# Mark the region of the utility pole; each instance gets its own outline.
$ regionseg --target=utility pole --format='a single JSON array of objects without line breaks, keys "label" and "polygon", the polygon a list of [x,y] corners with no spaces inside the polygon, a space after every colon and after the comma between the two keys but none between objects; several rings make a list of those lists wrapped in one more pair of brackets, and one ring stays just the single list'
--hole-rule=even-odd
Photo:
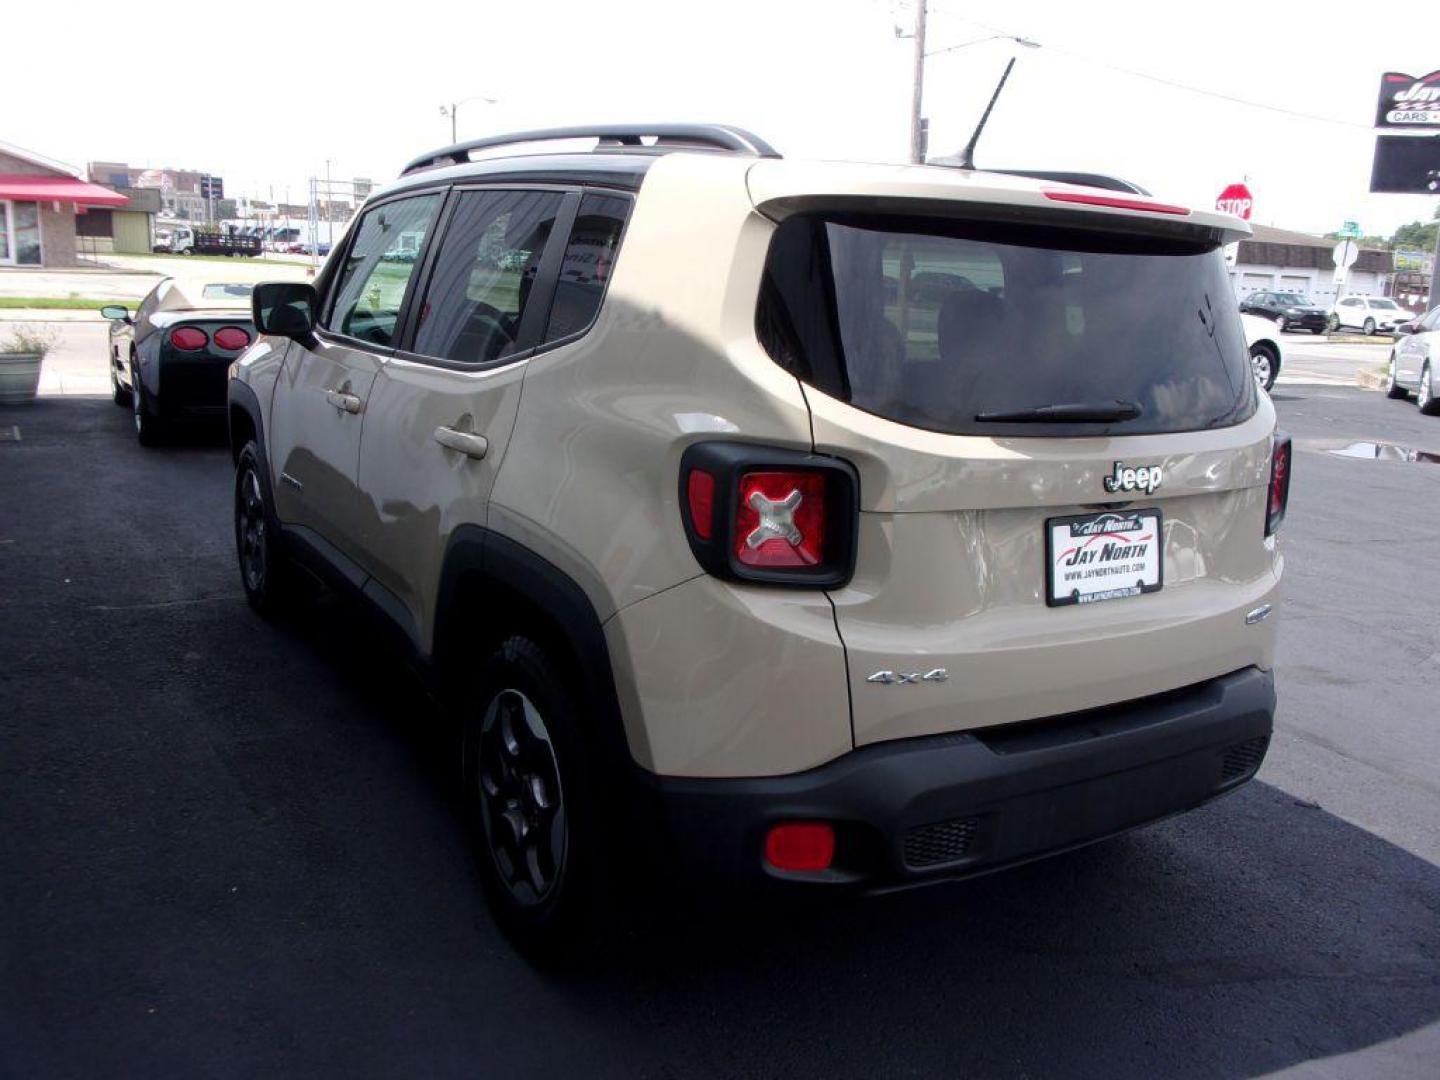
[{"label": "utility pole", "polygon": [[915,0],[917,6],[914,39],[914,61],[910,140],[910,162],[918,164],[924,162],[924,142],[922,112],[927,10],[927,0]]},{"label": "utility pole", "polygon": [[[326,159],[326,192],[325,213],[327,229],[327,242],[333,246],[333,222],[331,208],[333,197],[333,191],[331,179],[331,173],[332,159]],[[318,249],[318,236],[315,243]]]}]

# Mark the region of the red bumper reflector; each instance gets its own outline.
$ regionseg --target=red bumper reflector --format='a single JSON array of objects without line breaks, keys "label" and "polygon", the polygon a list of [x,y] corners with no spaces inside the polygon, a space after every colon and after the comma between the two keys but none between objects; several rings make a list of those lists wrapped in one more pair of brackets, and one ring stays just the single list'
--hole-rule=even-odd
[{"label": "red bumper reflector", "polygon": [[1047,190],[1042,193],[1046,198],[1056,201],[1127,209],[1173,215],[1188,216],[1190,212],[1189,208],[1145,200],[1076,192]]},{"label": "red bumper reflector", "polygon": [[817,871],[829,868],[833,861],[835,849],[835,835],[832,825],[820,822],[792,822],[772,827],[767,836],[765,847],[765,859],[774,868],[786,871]]}]

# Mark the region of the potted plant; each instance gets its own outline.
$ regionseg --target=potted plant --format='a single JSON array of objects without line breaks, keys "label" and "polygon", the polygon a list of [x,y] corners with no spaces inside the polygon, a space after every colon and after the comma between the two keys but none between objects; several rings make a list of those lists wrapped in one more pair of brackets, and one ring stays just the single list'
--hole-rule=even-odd
[{"label": "potted plant", "polygon": [[55,344],[54,332],[20,324],[0,338],[0,404],[22,404],[32,402],[37,392],[43,357]]}]

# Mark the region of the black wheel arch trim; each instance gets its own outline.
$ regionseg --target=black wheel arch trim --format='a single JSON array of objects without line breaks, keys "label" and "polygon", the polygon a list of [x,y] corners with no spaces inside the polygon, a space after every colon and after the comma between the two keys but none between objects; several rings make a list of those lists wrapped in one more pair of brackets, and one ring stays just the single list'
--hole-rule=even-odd
[{"label": "black wheel arch trim", "polygon": [[[503,602],[507,595],[523,599],[535,613],[542,613],[547,628],[562,639],[556,643],[567,650],[579,683],[577,697],[589,705],[598,749],[606,755],[607,763],[625,769],[636,767],[624,729],[608,646],[601,619],[586,593],[568,574],[526,546],[502,534],[474,525],[457,526],[448,542],[438,591],[431,659],[443,681],[460,673],[483,658],[456,655],[466,640],[464,604],[476,587]],[[500,609],[494,621],[500,637],[507,636]]]}]

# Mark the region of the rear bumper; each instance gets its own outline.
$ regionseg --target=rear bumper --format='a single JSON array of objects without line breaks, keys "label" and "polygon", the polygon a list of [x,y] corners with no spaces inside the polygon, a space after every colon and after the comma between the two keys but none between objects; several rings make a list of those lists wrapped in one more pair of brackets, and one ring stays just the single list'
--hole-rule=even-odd
[{"label": "rear bumper", "polygon": [[[726,780],[698,780],[647,776],[653,822],[660,819],[669,870],[703,882],[745,890],[809,886],[882,891],[977,874],[1097,840],[1193,807],[1234,788],[1253,776],[1269,746],[1275,700],[1272,674],[1249,668],[1185,689],[1118,706],[979,732],[923,737],[861,748],[822,767],[792,776]],[[770,868],[763,860],[764,838],[772,824],[796,819],[832,821],[838,834],[834,866],[821,872],[787,873]]]}]

